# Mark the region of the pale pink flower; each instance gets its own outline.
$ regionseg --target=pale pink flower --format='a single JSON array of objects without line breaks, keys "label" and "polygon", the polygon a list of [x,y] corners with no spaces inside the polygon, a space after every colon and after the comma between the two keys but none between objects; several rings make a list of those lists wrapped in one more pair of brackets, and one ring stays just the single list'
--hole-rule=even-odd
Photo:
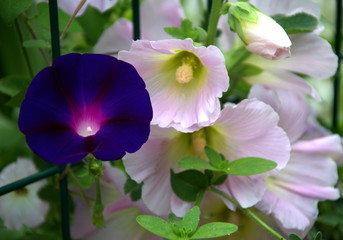
[{"label": "pale pink flower", "polygon": [[[137,216],[143,214],[151,214],[146,208],[141,201],[133,202],[130,197],[124,195],[123,189],[126,178],[122,172],[105,162],[104,167],[104,176],[101,182],[101,186],[102,200],[105,207],[104,214],[106,226],[105,228],[96,228],[92,223],[92,213],[91,206],[88,206],[85,200],[74,195],[73,199],[75,203],[75,212],[73,221],[71,227],[71,233],[74,239],[91,240],[110,240],[114,239],[127,240],[161,240],[161,238],[150,233],[137,224],[136,219]],[[95,195],[95,188],[91,187],[85,191],[86,195],[91,199],[94,199]],[[74,190],[78,192],[75,188]]]},{"label": "pale pink flower", "polygon": [[[184,16],[181,5],[179,0],[170,0],[166,1],[156,0],[146,0],[140,4],[140,18],[141,34],[140,39],[147,40],[159,40],[172,38],[164,30],[165,27],[179,27]],[[105,30],[94,47],[94,52],[101,53],[114,53],[123,50],[129,50],[132,43],[133,35],[133,26],[132,22],[124,18],[120,18],[115,23]]]},{"label": "pale pink flower", "polygon": [[256,85],[249,96],[258,98],[273,106],[280,116],[280,126],[284,128],[292,142],[292,148],[290,160],[286,167],[277,174],[266,179],[267,185],[267,189],[262,201],[255,206],[265,213],[271,215],[276,219],[278,224],[285,232],[289,233],[294,231],[304,237],[312,226],[318,214],[317,203],[322,200],[336,200],[339,196],[339,191],[333,187],[337,181],[337,167],[330,154],[342,153],[342,147],[340,143],[340,137],[337,135],[330,135],[314,138],[309,136],[308,130],[310,113],[304,99],[292,93],[281,91],[272,91]]},{"label": "pale pink flower", "polygon": [[139,40],[134,42],[131,47],[130,51],[121,51],[118,58],[132,64],[137,70],[145,82],[148,91],[150,95],[153,108],[153,117],[152,124],[156,124],[164,128],[173,127],[180,131],[186,132],[190,132],[198,130],[213,123],[218,117],[220,113],[220,104],[218,98],[222,96],[222,92],[226,91],[229,85],[229,79],[225,64],[224,56],[218,48],[214,46],[203,47],[195,47],[191,39],[179,40],[181,39],[172,39],[168,40],[152,41]]},{"label": "pale pink flower", "polygon": [[[18,230],[23,226],[36,227],[43,223],[49,208],[48,204],[40,199],[37,192],[45,185],[46,181],[42,180],[31,184],[19,189],[15,190],[0,197],[0,217],[3,221],[5,226],[9,229]],[[37,170],[31,160],[22,158],[18,158],[17,161],[12,163],[4,168],[0,174],[0,187],[37,173]]]},{"label": "pale pink flower", "polygon": [[[173,192],[170,185],[170,169],[179,172],[177,161],[183,157],[192,155],[204,157],[204,146],[208,145],[222,154],[231,161],[244,157],[259,157],[273,160],[278,164],[277,169],[267,173],[254,176],[229,176],[226,182],[220,188],[231,195],[244,207],[249,207],[260,201],[266,188],[263,180],[266,176],[274,173],[285,167],[289,157],[289,141],[284,131],[277,126],[278,116],[268,105],[256,100],[245,100],[238,104],[226,106],[222,111],[219,118],[213,125],[193,133],[180,133],[171,128],[160,128],[153,125],[149,140],[138,152],[126,155],[123,160],[126,170],[131,177],[138,182],[144,182],[142,192],[142,200],[151,211],[159,215],[166,215],[171,211],[181,217],[192,204],[181,201]],[[234,208],[233,204],[228,204],[230,208]]]},{"label": "pale pink flower", "polygon": [[[290,47],[292,43],[284,29],[270,17],[261,12],[252,6],[250,3],[239,2],[237,3],[231,3],[231,6],[229,10],[229,22],[232,28],[233,28],[244,43],[249,51],[271,60],[276,60],[285,58],[290,56]],[[245,13],[242,18],[237,12],[238,9]],[[247,9],[249,9],[250,15],[247,14]],[[251,18],[247,20],[247,16]]]},{"label": "pale pink flower", "polygon": [[[112,7],[116,4],[118,0],[87,0],[80,10],[79,11],[76,16],[79,16],[83,14],[87,7],[89,5],[96,8],[97,9],[101,12],[104,12]],[[81,1],[82,0],[58,0],[57,3],[59,8],[60,8],[65,12],[70,15],[72,15],[77,7]],[[48,0],[36,0],[36,2],[48,2]]]},{"label": "pale pink flower", "polygon": [[[318,101],[319,97],[315,89],[297,74],[303,74],[315,78],[322,79],[331,77],[335,72],[337,68],[337,58],[328,42],[318,36],[318,30],[311,33],[295,34],[289,36],[292,43],[292,56],[289,58],[281,59],[277,61],[272,61],[261,57],[255,54],[250,55],[244,62],[258,67],[263,71],[255,75],[242,77],[243,80],[253,85],[260,84],[272,89],[281,89],[296,92],[300,95],[305,95],[310,94]],[[291,15],[296,13],[303,12],[313,15],[319,19],[320,13],[320,9],[318,5],[308,0],[255,0],[250,2],[267,14],[271,15],[280,14]],[[225,15],[220,19],[219,26],[223,33],[219,40],[220,45],[222,49],[227,50],[236,46],[236,39],[234,33],[230,31]]]}]

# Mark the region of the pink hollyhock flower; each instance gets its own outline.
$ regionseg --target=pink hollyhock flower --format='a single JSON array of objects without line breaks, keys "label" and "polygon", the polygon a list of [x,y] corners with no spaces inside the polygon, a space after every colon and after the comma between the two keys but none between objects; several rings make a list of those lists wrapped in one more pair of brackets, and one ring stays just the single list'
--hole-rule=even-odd
[{"label": "pink hollyhock flower", "polygon": [[[83,5],[79,11],[76,16],[79,16],[83,14],[87,7],[89,5],[96,8],[97,9],[101,12],[104,12],[112,7],[116,4],[118,0],[87,0],[84,5]],[[58,7],[62,9],[65,12],[70,15],[72,15],[79,4],[81,0],[58,0],[57,3],[58,3]],[[48,0],[36,0],[36,2],[48,2]]]},{"label": "pink hollyhock flower", "polygon": [[181,217],[192,204],[181,201],[173,192],[170,183],[170,168],[178,173],[177,161],[183,157],[192,155],[203,157],[205,144],[223,154],[230,161],[244,157],[253,156],[274,160],[278,165],[277,169],[271,172],[254,176],[229,176],[226,182],[220,188],[231,195],[244,207],[249,207],[260,201],[266,188],[264,181],[265,176],[272,174],[285,167],[289,157],[290,146],[288,138],[282,129],[277,126],[279,118],[272,108],[262,102],[255,100],[245,100],[236,105],[229,105],[224,108],[216,122],[212,125],[193,133],[180,133],[171,128],[161,128],[153,126],[149,140],[138,152],[126,155],[123,160],[127,172],[136,182],[144,182],[142,190],[142,200],[151,211],[159,215],[166,215],[171,211]]},{"label": "pink hollyhock flower", "polygon": [[171,40],[149,41],[140,40],[134,42],[131,47],[130,51],[120,51],[119,58],[132,64],[137,70],[145,82],[150,95],[153,108],[153,117],[152,124],[156,124],[164,128],[173,127],[180,131],[187,132],[195,131],[214,122],[218,117],[220,113],[220,104],[218,98],[222,96],[222,92],[226,91],[229,85],[229,79],[225,64],[224,56],[218,48],[214,46],[204,47],[195,47],[191,39],[180,40],[178,39],[169,39]]},{"label": "pink hollyhock flower", "polygon": [[[172,38],[164,30],[165,27],[179,27],[182,19],[184,18],[182,7],[179,0],[170,0],[166,1],[156,0],[145,0],[140,6],[141,39],[146,40],[159,40]],[[117,52],[121,50],[129,50],[132,43],[133,35],[133,23],[124,18],[120,18],[111,26],[105,30],[94,47],[94,52],[102,53],[107,52]]]},{"label": "pink hollyhock flower", "polygon": [[[91,207],[87,205],[85,200],[73,194],[73,199],[75,203],[75,212],[71,227],[71,234],[73,238],[85,240],[110,240],[114,239],[127,240],[161,240],[161,238],[150,233],[138,225],[136,221],[136,216],[143,214],[151,214],[141,201],[133,202],[129,197],[124,195],[123,189],[126,179],[123,173],[119,170],[104,162],[104,176],[101,182],[101,186],[102,200],[105,207],[104,214],[106,226],[105,228],[96,228],[92,223],[92,216]],[[92,187],[85,191],[86,195],[92,198],[95,194],[95,189]]]},{"label": "pink hollyhock flower", "polygon": [[[38,192],[46,183],[45,179],[31,184],[19,189],[15,190],[0,197],[0,217],[3,221],[5,226],[9,229],[18,230],[23,226],[36,227],[43,223],[49,208],[48,204],[40,199],[38,195]],[[4,168],[0,174],[0,187],[36,173],[37,171],[31,160],[20,158],[17,161],[12,163]]]},{"label": "pink hollyhock flower", "polygon": [[308,127],[309,111],[304,99],[294,94],[288,92],[267,90],[259,86],[255,86],[250,95],[252,97],[257,97],[269,104],[279,113],[280,119],[280,126],[284,128],[291,140],[292,145],[291,157],[289,162],[284,169],[280,171],[277,175],[271,176],[266,179],[267,185],[267,190],[264,195],[262,201],[255,206],[265,213],[273,216],[277,220],[278,226],[288,233],[295,231],[302,236],[305,236],[313,224],[318,214],[317,203],[322,200],[336,200],[339,196],[339,191],[333,187],[337,181],[337,167],[330,154],[342,153],[342,147],[340,143],[340,139],[338,135],[332,135],[316,138],[310,138],[306,132]]},{"label": "pink hollyhock flower", "polygon": [[229,13],[228,14],[230,26],[238,35],[245,44],[247,49],[251,52],[255,53],[265,58],[272,60],[282,59],[290,56],[290,47],[292,43],[283,28],[271,18],[249,3],[245,2],[239,2],[235,3],[230,3]]},{"label": "pink hollyhock flower", "polygon": [[[272,89],[282,89],[296,92],[300,95],[311,94],[314,98],[319,99],[318,93],[305,80],[297,74],[303,74],[315,78],[327,78],[332,76],[335,72],[337,68],[337,58],[328,42],[322,39],[318,35],[318,30],[311,33],[290,35],[290,39],[292,43],[292,56],[289,58],[273,61],[263,58],[255,54],[250,55],[244,62],[258,67],[263,71],[255,75],[242,77],[243,80],[253,85],[260,84]],[[320,15],[320,9],[318,5],[308,0],[255,0],[250,2],[267,14],[272,15],[278,14],[291,15],[296,13],[303,12],[313,15],[319,19]],[[219,27],[223,33],[219,40],[220,45],[223,49],[227,50],[234,47],[236,39],[235,34],[229,30],[229,26],[224,16],[219,21]]]}]

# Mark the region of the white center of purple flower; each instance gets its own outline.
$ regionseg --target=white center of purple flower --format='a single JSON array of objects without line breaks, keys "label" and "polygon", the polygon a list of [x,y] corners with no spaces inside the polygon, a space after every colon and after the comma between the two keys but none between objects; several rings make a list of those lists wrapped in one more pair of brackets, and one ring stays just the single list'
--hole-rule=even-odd
[{"label": "white center of purple flower", "polygon": [[100,130],[102,123],[104,119],[101,113],[97,108],[93,107],[88,107],[79,112],[75,114],[74,115],[75,119],[74,124],[74,128],[77,134],[83,137],[86,137],[94,135]]}]

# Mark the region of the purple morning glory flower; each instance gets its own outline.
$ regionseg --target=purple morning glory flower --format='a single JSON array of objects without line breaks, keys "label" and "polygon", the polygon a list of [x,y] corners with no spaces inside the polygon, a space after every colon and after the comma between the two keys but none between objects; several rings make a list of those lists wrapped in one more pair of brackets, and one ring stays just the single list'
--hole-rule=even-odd
[{"label": "purple morning glory flower", "polygon": [[32,151],[46,161],[56,164],[63,164],[72,163],[82,160],[89,153],[93,154],[97,159],[106,160],[116,160],[124,156],[126,151],[132,153],[136,151],[147,141],[150,130],[150,122],[152,118],[152,109],[150,99],[144,83],[133,66],[110,56],[95,54],[77,54],[73,53],[59,57],[51,67],[47,67],[37,74],[29,87],[25,98],[22,104],[19,119],[19,128],[26,136],[27,142]]}]

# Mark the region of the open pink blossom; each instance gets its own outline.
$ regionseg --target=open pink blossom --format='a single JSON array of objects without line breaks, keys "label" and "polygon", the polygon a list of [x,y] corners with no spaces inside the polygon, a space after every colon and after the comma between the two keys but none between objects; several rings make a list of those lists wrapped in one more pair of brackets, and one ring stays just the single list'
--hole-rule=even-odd
[{"label": "open pink blossom", "polygon": [[[40,199],[37,192],[45,185],[46,181],[42,180],[13,191],[5,195],[0,197],[0,217],[3,221],[7,229],[20,230],[23,226],[32,227],[36,227],[43,223],[49,208],[48,204]],[[12,163],[4,168],[0,174],[0,187],[36,173],[38,171],[31,160],[23,158],[19,158],[16,162]]]},{"label": "open pink blossom", "polygon": [[212,125],[192,133],[180,133],[171,128],[161,128],[153,126],[148,142],[137,152],[133,154],[127,154],[123,159],[126,170],[131,177],[138,182],[144,182],[142,190],[142,200],[151,211],[159,215],[166,215],[171,211],[181,217],[192,204],[181,201],[173,192],[170,183],[170,169],[181,171],[177,166],[178,160],[186,156],[197,156],[204,157],[204,146],[207,145],[224,155],[226,159],[233,161],[239,158],[253,156],[274,160],[278,165],[277,169],[267,173],[254,176],[229,176],[226,182],[220,188],[231,195],[244,207],[249,207],[260,201],[266,189],[264,181],[265,176],[276,172],[285,167],[289,157],[289,141],[284,131],[277,126],[278,116],[268,105],[256,100],[245,100],[236,105],[229,105],[224,108],[216,122]]},{"label": "open pink blossom", "polygon": [[330,154],[342,153],[342,147],[340,143],[340,137],[337,135],[330,135],[314,138],[309,137],[307,130],[309,126],[309,121],[310,113],[304,99],[299,99],[299,96],[288,92],[267,90],[262,87],[255,86],[249,96],[256,97],[272,105],[280,116],[280,126],[284,128],[292,142],[292,148],[290,161],[282,171],[276,175],[267,178],[267,189],[262,201],[255,206],[266,214],[270,214],[277,220],[278,226],[288,233],[295,231],[302,236],[305,236],[314,222],[318,214],[317,203],[322,200],[336,200],[339,196],[338,190],[333,187],[337,181],[337,167]]},{"label": "open pink blossom", "polygon": [[[184,18],[182,7],[179,0],[170,0],[166,1],[156,0],[145,0],[140,5],[140,16],[141,34],[140,39],[147,40],[159,40],[172,38],[164,30],[165,27],[179,27],[182,19]],[[94,52],[101,53],[107,52],[108,53],[114,53],[123,50],[129,50],[132,43],[133,35],[133,26],[132,22],[124,18],[120,18],[115,23],[105,30],[94,47]]]},{"label": "open pink blossom", "polygon": [[[97,9],[101,12],[104,12],[115,5],[116,4],[118,0],[87,0],[80,10],[79,11],[76,16],[79,16],[83,14],[87,7],[89,5],[96,8]],[[62,9],[65,12],[70,15],[72,15],[79,4],[81,0],[58,0],[57,3],[58,3],[58,7]],[[48,2],[48,0],[36,0],[36,2]]]},{"label": "open pink blossom", "polygon": [[[101,183],[102,200],[105,206],[104,214],[106,226],[105,228],[96,228],[92,223],[92,215],[91,206],[88,206],[85,200],[74,195],[73,199],[75,203],[75,212],[73,221],[71,227],[72,238],[86,240],[111,240],[115,239],[126,240],[161,240],[161,238],[156,236],[145,230],[136,222],[136,216],[143,214],[151,214],[141,201],[135,202],[131,201],[130,196],[125,196],[123,190],[126,178],[121,171],[107,163],[104,163],[104,176]],[[85,191],[86,195],[91,198],[95,196],[95,188],[91,187]]]},{"label": "open pink blossom", "polygon": [[214,46],[204,47],[195,47],[191,39],[180,40],[178,39],[169,39],[171,40],[149,41],[140,40],[134,42],[131,47],[130,51],[120,51],[119,58],[132,64],[137,70],[145,82],[148,91],[150,95],[153,108],[153,117],[152,124],[156,124],[164,128],[173,127],[180,131],[186,132],[190,132],[198,130],[202,127],[208,126],[214,122],[218,117],[220,113],[220,104],[218,98],[222,96],[222,92],[226,91],[229,85],[229,79],[225,64],[224,56],[218,48]]}]

